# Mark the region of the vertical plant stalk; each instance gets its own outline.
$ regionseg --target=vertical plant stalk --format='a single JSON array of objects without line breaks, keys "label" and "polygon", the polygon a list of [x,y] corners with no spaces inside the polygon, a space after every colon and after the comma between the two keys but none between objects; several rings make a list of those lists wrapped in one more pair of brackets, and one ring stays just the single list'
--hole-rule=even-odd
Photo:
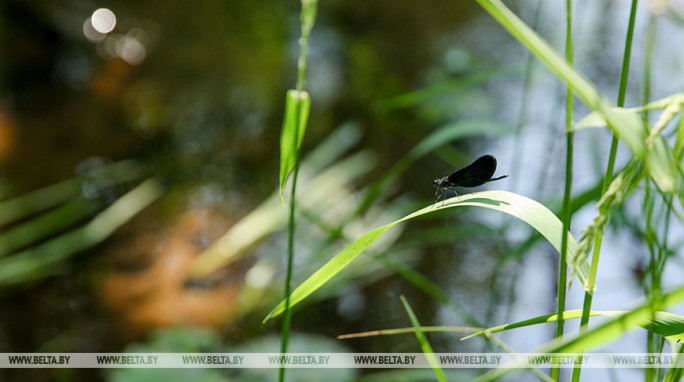
[{"label": "vertical plant stalk", "polygon": [[[651,97],[651,73],[654,50],[656,39],[656,18],[652,14],[648,20],[643,68],[644,66],[642,96],[642,104],[647,104]],[[659,245],[657,252],[653,247],[652,240],[647,240],[651,254],[651,263],[649,269],[651,276],[650,292],[645,288],[650,300],[654,306],[661,297],[660,283],[661,269],[658,263],[658,254],[663,257],[667,256]],[[653,206],[655,202],[655,196],[651,196],[650,187],[647,186],[644,198],[644,205],[648,207],[643,209],[647,211],[646,218],[646,234],[654,238],[658,236],[652,226],[653,220]],[[652,353],[657,353],[657,337],[650,331],[647,332],[647,352]],[[656,380],[657,376],[655,371],[650,369],[646,369],[645,381]],[[673,209],[669,208],[666,215],[666,231],[669,224],[669,212]],[[645,110],[643,117],[648,121],[648,110]],[[663,243],[667,243],[667,233],[663,238]],[[662,266],[664,267],[664,259]],[[662,340],[660,345],[662,348]]]},{"label": "vertical plant stalk", "polygon": [[[291,194],[288,225],[288,247],[286,275],[284,288],[285,296],[285,308],[281,330],[281,353],[286,353],[288,349],[290,328],[291,328],[290,296],[292,291],[292,283],[294,252],[294,241],[296,229],[296,190],[300,161],[299,144],[301,137],[299,135],[300,129],[297,125],[293,142],[295,155],[295,161],[292,176]],[[310,33],[313,27],[316,15],[317,0],[302,0],[302,9],[300,18],[301,28],[301,37],[299,38],[300,52],[297,64],[298,70],[296,88],[298,95],[304,94],[306,71],[306,62]],[[303,112],[302,108],[298,105],[295,111],[295,121],[299,124],[302,119],[301,113]],[[285,382],[285,367],[279,368],[279,382]]]},{"label": "vertical plant stalk", "polygon": [[[580,332],[586,332],[593,300],[593,294],[603,236],[603,225],[596,233],[594,241],[589,278],[588,289],[585,293],[582,316],[580,323]],[[628,79],[631,54],[631,49],[636,15],[636,11],[638,0],[632,0],[629,21],[626,38],[619,87],[617,105],[619,107],[623,107],[624,103]],[[613,179],[613,175],[618,144],[618,136],[613,133],[607,169],[604,178],[602,190],[602,195],[606,193]],[[580,378],[581,368],[580,364],[573,369],[572,378],[572,382],[578,382]]]},{"label": "vertical plant stalk", "polygon": [[[566,96],[566,113],[565,117],[566,143],[566,160],[564,193],[561,217],[563,224],[561,235],[561,244],[557,290],[557,307],[558,319],[556,325],[555,338],[559,338],[563,336],[564,328],[564,313],[566,300],[567,284],[567,266],[568,238],[571,221],[572,212],[571,203],[571,195],[573,172],[573,153],[574,133],[572,128],[573,114],[573,93],[572,88],[568,85]],[[572,33],[572,0],[566,0],[566,33],[565,56],[568,63],[572,65],[574,59]],[[560,368],[554,367],[551,371],[551,378],[558,381]]]}]

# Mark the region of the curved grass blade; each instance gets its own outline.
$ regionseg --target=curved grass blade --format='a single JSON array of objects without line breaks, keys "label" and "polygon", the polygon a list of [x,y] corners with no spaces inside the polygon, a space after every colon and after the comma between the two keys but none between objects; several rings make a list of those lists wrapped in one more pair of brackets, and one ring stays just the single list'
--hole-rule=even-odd
[{"label": "curved grass blade", "polygon": [[439,363],[434,354],[434,352],[427,338],[421,329],[421,325],[403,294],[400,298],[415,330],[415,335],[428,362],[432,368],[439,381],[448,381]]},{"label": "curved grass blade", "polygon": [[[550,242],[558,252],[561,245],[561,237],[562,223],[549,209],[535,201],[520,195],[505,191],[485,191],[455,197],[429,206],[408,215],[400,219],[367,232],[339,253],[301,284],[290,296],[290,307],[294,306],[321,287],[342,270],[367,248],[375,242],[385,231],[402,222],[430,213],[449,208],[468,206],[482,207],[499,211],[517,217],[530,225]],[[587,286],[589,266],[585,259],[577,264],[577,244],[573,237],[569,235],[568,246],[568,263],[573,271],[577,276],[583,286]],[[269,313],[264,322],[281,314],[284,310],[284,300]]]},{"label": "curved grass blade", "polygon": [[[609,343],[629,330],[637,326],[645,327],[655,332],[656,329],[671,339],[681,338],[681,334],[673,333],[684,329],[684,318],[665,312],[653,312],[653,301],[646,301],[633,309],[617,316],[610,320],[594,327],[582,333],[566,336],[550,342],[533,352],[538,353],[567,353],[582,352]],[[664,309],[679,302],[684,300],[684,285],[662,296],[657,305],[657,309]],[[489,381],[496,380],[516,369],[497,369],[483,375],[476,381]],[[655,315],[657,322],[650,323]]]}]

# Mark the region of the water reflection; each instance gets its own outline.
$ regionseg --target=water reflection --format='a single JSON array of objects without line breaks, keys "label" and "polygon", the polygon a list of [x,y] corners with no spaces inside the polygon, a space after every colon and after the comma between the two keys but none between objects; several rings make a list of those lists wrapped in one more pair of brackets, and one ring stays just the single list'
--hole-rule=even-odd
[{"label": "water reflection", "polygon": [[[124,158],[138,158],[148,172],[161,176],[172,191],[212,183],[228,209],[216,217],[204,207],[182,202],[158,216],[147,210],[145,222],[130,227],[104,246],[64,263],[61,277],[41,279],[21,290],[8,290],[2,307],[14,313],[1,319],[0,346],[35,350],[62,332],[68,345],[79,344],[88,328],[97,334],[81,349],[88,352],[112,341],[111,332],[100,329],[113,321],[142,339],[150,328],[184,324],[221,328],[233,339],[260,335],[272,328],[260,326],[261,314],[244,325],[233,320],[233,298],[247,296],[235,283],[213,284],[203,289],[184,284],[183,274],[206,245],[255,210],[275,189],[284,89],[294,82],[298,12],[296,2],[208,0],[188,10],[159,1],[117,2],[118,9],[94,11],[75,2],[30,2],[11,0],[0,3],[0,31],[9,43],[3,46],[0,101],[0,176],[11,185],[30,182],[23,189],[68,179],[90,158],[115,163]],[[504,69],[523,62],[522,49],[480,11],[470,12],[475,2],[323,2],[311,43],[308,84],[314,104],[303,152],[311,153],[330,132],[351,120],[363,138],[345,146],[341,135],[325,151],[367,149],[367,158],[349,168],[363,173],[343,188],[336,186],[340,174],[307,190],[321,195],[305,199],[298,251],[312,256],[296,259],[302,280],[341,246],[341,237],[353,238],[387,221],[399,211],[430,200],[432,177],[474,157],[470,154],[491,151],[521,158],[503,165],[521,183],[518,192],[541,199],[558,194],[560,154],[541,142],[561,136],[552,104],[558,81],[540,73],[530,80],[534,89],[524,137],[504,136],[506,130],[487,125],[513,127],[521,91],[522,70]],[[491,322],[500,323],[553,309],[554,257],[530,251],[517,267],[498,261],[505,249],[529,236],[527,227],[509,226],[504,234],[490,229],[502,226],[500,216],[479,214],[452,216],[406,227],[406,236],[394,237],[382,251],[395,259],[403,252],[388,245],[398,241],[417,271],[439,284],[480,320],[491,307]],[[346,296],[296,313],[302,329],[332,337],[336,334],[406,324],[404,313],[392,296],[409,290],[422,305],[416,309],[424,323],[455,324],[463,320],[451,307],[428,299],[377,261],[358,264],[361,277],[343,281],[347,288],[335,290],[324,297]],[[275,200],[267,218],[234,236],[225,249],[258,259],[234,269],[233,277],[244,277],[243,287],[254,290],[277,289],[272,296],[280,296],[285,209]],[[610,78],[595,70],[622,53],[613,28],[623,19],[625,7],[612,2],[619,16],[584,19],[579,46],[606,57],[578,59],[592,78]],[[325,227],[337,227],[361,196],[359,190],[370,188],[398,163],[402,166],[362,216],[329,235]],[[419,141],[450,122],[458,126],[460,141],[438,150],[434,147],[408,163],[404,160]],[[577,186],[595,184],[596,162],[588,153],[579,153]],[[666,75],[682,61],[674,48],[672,57],[654,72],[656,86],[681,86]],[[374,341],[350,344],[360,350],[384,350],[412,346],[404,337],[393,343]],[[524,348],[548,339],[547,333],[536,331],[530,336],[512,333],[514,346]],[[555,9],[544,19],[553,25],[540,27],[544,36],[558,37],[562,10]],[[107,314],[93,316],[91,310],[75,308],[56,316],[52,307],[86,301],[89,307],[103,307]],[[81,191],[110,203],[123,192],[92,192],[94,187],[109,184],[90,180]],[[596,147],[596,157],[604,158],[600,135],[582,135],[578,147]],[[465,345],[444,336],[442,349],[451,351]],[[474,136],[488,136],[497,147],[486,150]],[[514,138],[526,154],[504,152]],[[251,296],[257,313],[273,307]],[[515,11],[530,19],[529,1]],[[581,11],[598,15],[615,13],[596,11],[596,4]],[[244,245],[249,235],[264,234]],[[67,284],[69,293],[54,293]],[[155,219],[167,224],[155,228]]]},{"label": "water reflection", "polygon": [[147,56],[149,47],[156,41],[156,31],[152,23],[138,23],[136,20],[128,19],[123,22],[121,28],[129,28],[125,33],[112,33],[117,26],[117,19],[115,15],[111,10],[105,8],[101,8],[93,12],[92,16],[86,19],[83,25],[83,35],[91,42],[96,44],[97,52],[104,58],[110,59],[115,58],[120,58],[131,65],[139,65]]}]

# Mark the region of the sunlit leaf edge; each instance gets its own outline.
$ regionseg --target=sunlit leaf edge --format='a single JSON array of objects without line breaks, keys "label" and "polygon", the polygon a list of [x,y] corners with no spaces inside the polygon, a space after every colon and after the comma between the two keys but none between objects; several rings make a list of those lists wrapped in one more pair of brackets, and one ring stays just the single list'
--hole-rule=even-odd
[{"label": "sunlit leaf edge", "polygon": [[[349,245],[325,264],[293,291],[290,297],[290,307],[295,305],[314,292],[343,269],[362,252],[376,241],[384,232],[399,223],[430,213],[453,207],[471,206],[488,208],[500,211],[519,218],[527,223],[540,233],[559,251],[561,247],[561,237],[562,223],[550,210],[541,204],[531,199],[511,192],[500,191],[485,191],[459,196],[434,204],[412,213],[400,219],[367,232]],[[586,289],[589,265],[586,260],[576,265],[577,242],[568,232],[568,263],[582,284]],[[285,301],[283,301],[271,311],[264,320],[265,322],[282,313],[285,308]]]}]

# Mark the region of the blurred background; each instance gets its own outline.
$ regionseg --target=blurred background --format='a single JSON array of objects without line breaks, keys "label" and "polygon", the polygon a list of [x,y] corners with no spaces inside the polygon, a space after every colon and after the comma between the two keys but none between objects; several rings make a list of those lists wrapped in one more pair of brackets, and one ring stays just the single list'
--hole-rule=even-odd
[{"label": "blurred background", "polygon": [[[297,1],[206,0],[192,4],[152,1],[1,0],[0,13],[0,352],[278,351],[280,321],[260,322],[283,296],[287,210],[278,200],[279,138],[286,90],[295,86],[300,7]],[[473,1],[322,1],[311,38],[306,86],[312,98],[312,111],[303,146],[295,286],[358,236],[435,201],[431,182],[489,152],[499,158],[499,172],[511,177],[484,187],[510,190],[542,202],[556,212],[560,207],[564,175],[564,88]],[[357,352],[420,352],[414,336],[386,336],[336,341],[338,334],[410,326],[398,296],[405,294],[423,325],[488,326],[553,312],[558,255],[523,223],[490,211],[459,209],[433,214],[392,230],[339,276],[294,311],[292,351]],[[643,102],[643,55],[648,26],[656,33],[656,59],[649,75],[653,100],[683,89],[684,50],[672,47],[682,41],[681,2],[648,2],[639,5],[627,106]],[[625,1],[577,1],[576,64],[613,99],[617,91],[629,6]],[[609,232],[604,245],[627,261],[602,267],[595,308],[621,309],[640,294],[645,250],[630,226],[629,209],[622,220],[626,229]],[[188,380],[273,380],[275,370],[36,370],[1,371],[5,380]],[[575,193],[586,195],[572,224],[575,235],[592,217],[611,138],[606,131],[596,130],[577,134]],[[564,3],[528,0],[508,5],[561,52],[564,39]],[[499,351],[480,339],[463,342],[454,333],[429,335],[437,352]],[[530,351],[550,338],[553,327],[512,332],[501,336],[519,351]],[[371,379],[373,371],[339,370],[330,373],[332,380]],[[320,370],[291,370],[293,380],[320,379]],[[581,307],[581,291],[574,287],[568,307]],[[638,352],[644,336],[624,340]],[[630,153],[621,149],[622,164]],[[578,120],[586,110],[577,105]]]}]

